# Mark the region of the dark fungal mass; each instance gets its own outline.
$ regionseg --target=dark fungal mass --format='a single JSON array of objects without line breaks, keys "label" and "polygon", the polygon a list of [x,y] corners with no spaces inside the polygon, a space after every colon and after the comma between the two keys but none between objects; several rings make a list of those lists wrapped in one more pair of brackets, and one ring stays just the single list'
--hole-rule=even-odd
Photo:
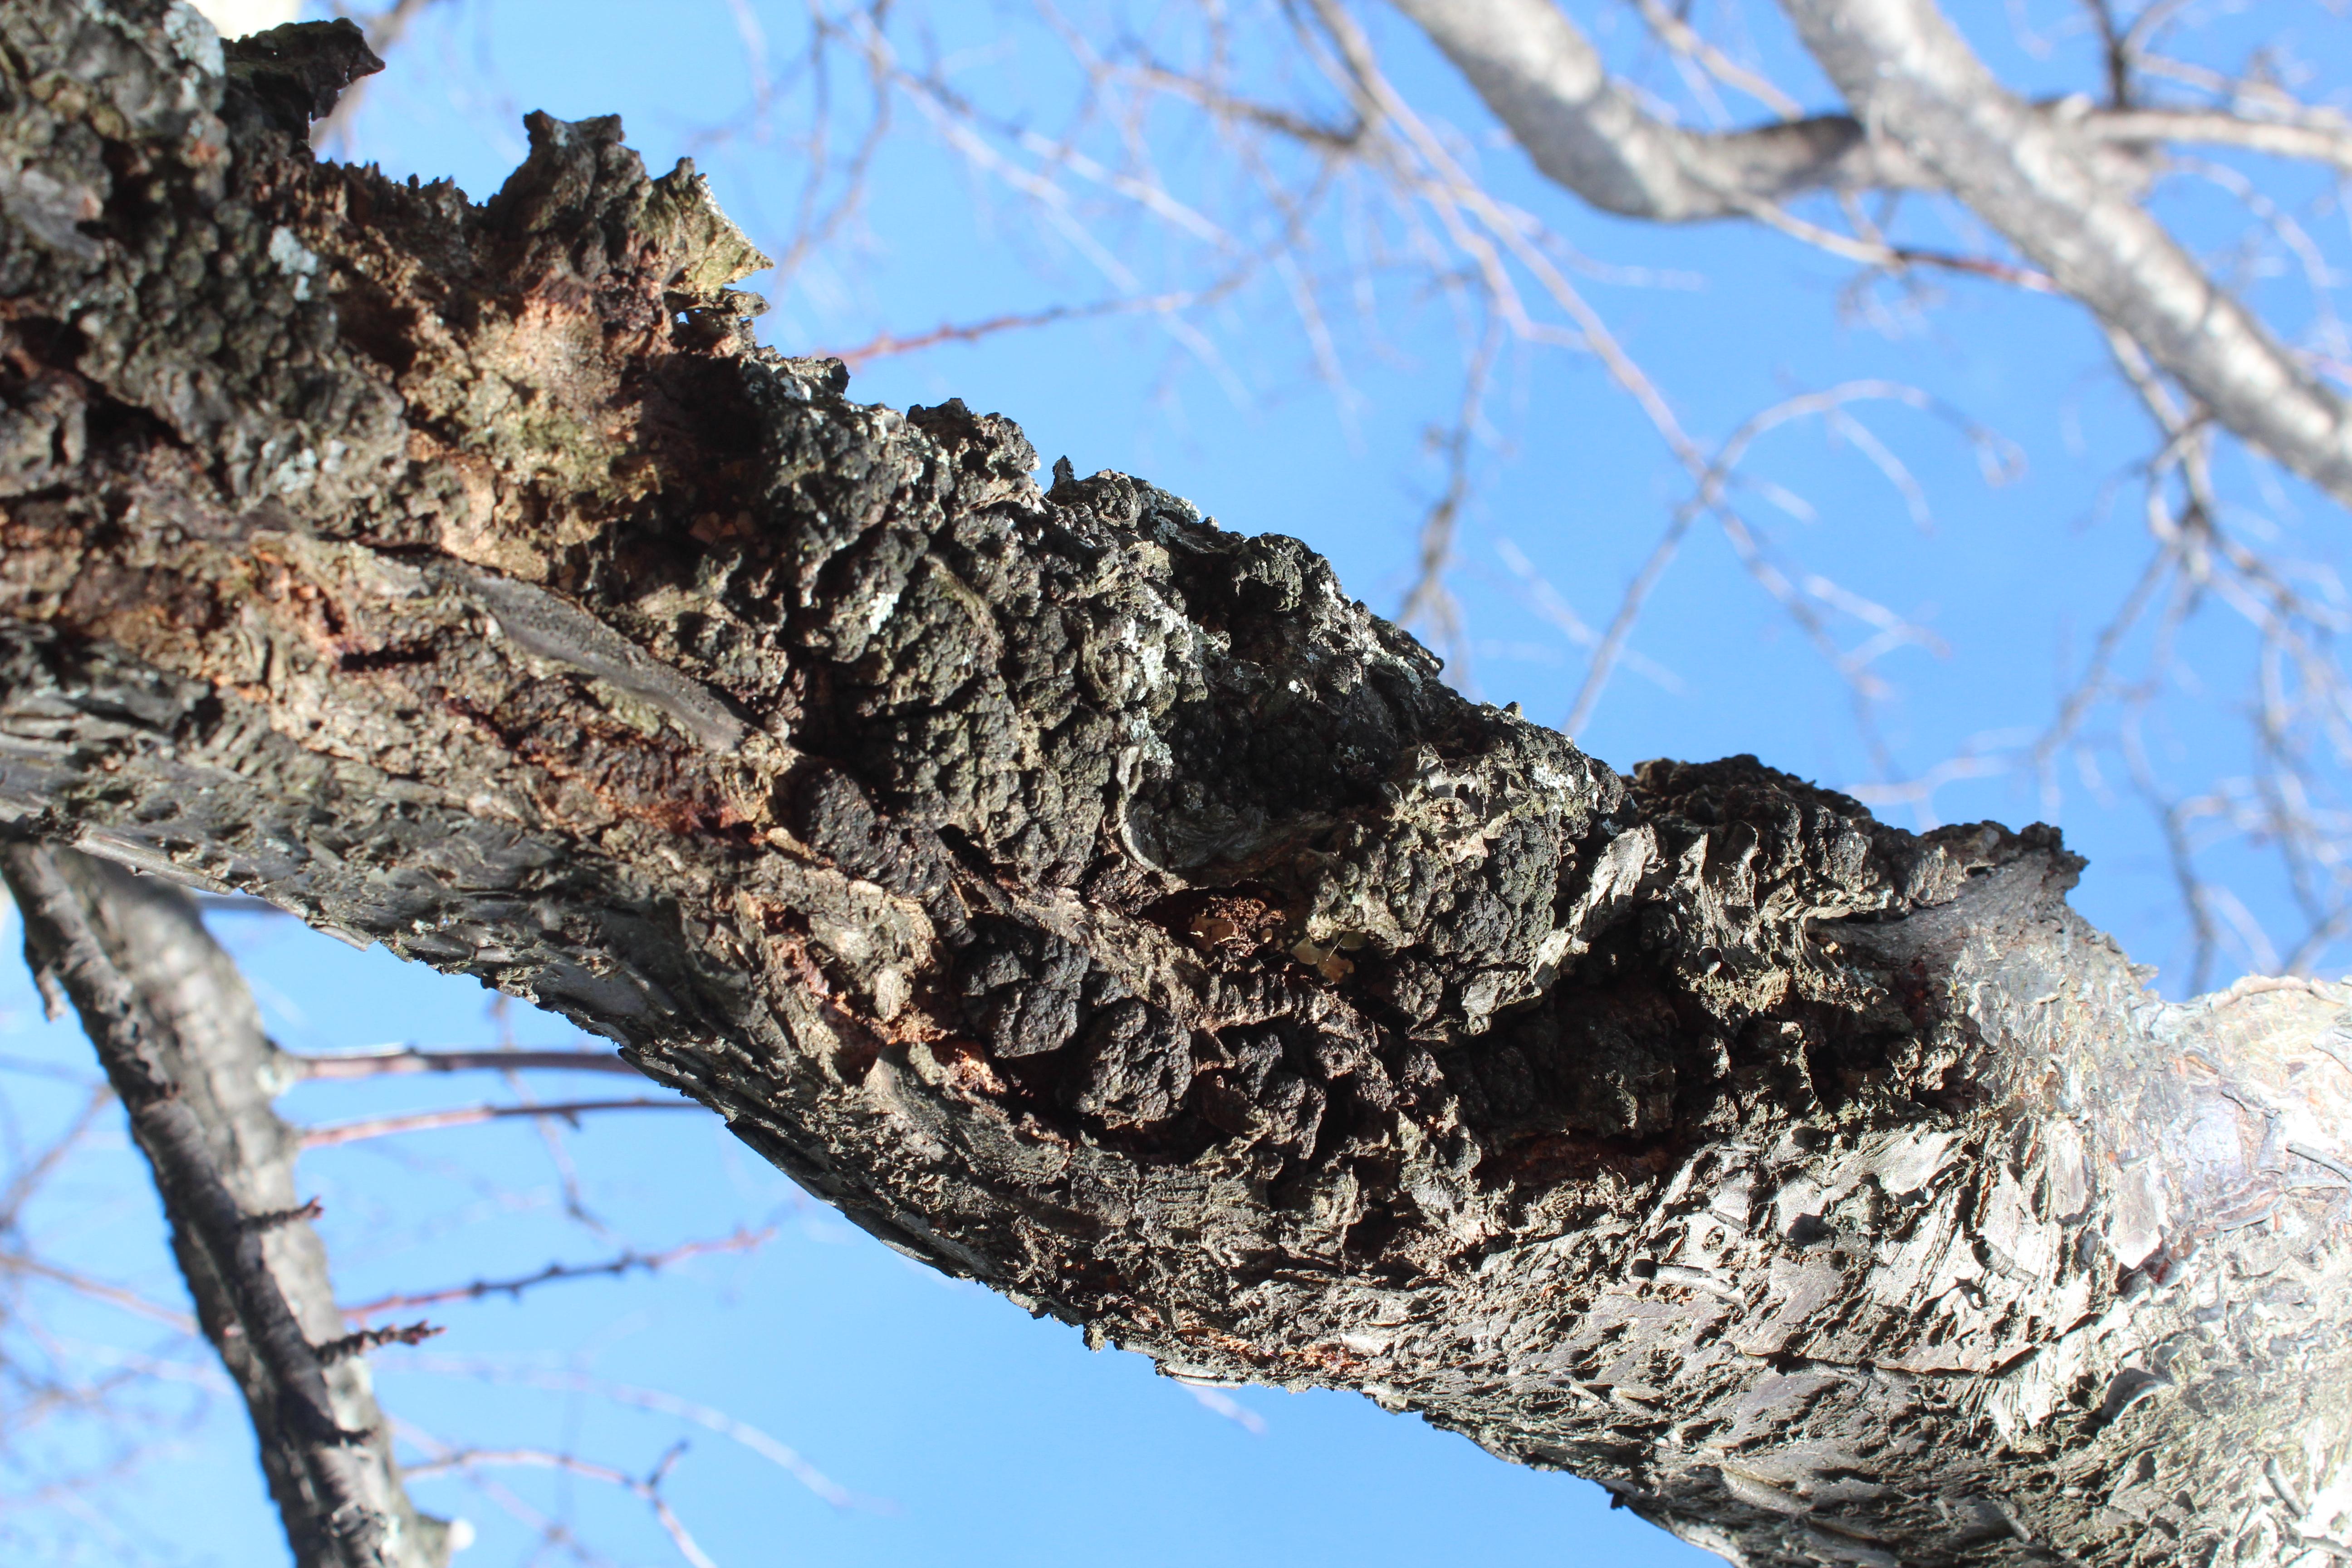
[{"label": "dark fungal mass", "polygon": [[[534,774],[489,796],[530,831],[686,836],[760,911],[746,951],[842,1013],[846,1064],[877,1060],[892,1037],[966,1041],[994,1067],[992,1093],[1038,1125],[1172,1159],[1220,1149],[1310,1212],[1341,1213],[1357,1165],[1433,1196],[1381,1220],[1391,1245],[1422,1262],[1459,1256],[1510,1223],[1513,1173],[1650,1166],[1698,1137],[1771,1115],[1870,1115],[1937,1099],[1959,1050],[1899,985],[1822,958],[1805,934],[1819,921],[1895,917],[2034,845],[1987,828],[1916,840],[1751,759],[1614,773],[1553,732],[1460,697],[1413,640],[1345,595],[1327,563],[1295,539],[1224,532],[1170,493],[1115,472],[1036,484],[1037,455],[1014,424],[954,402],[900,413],[852,401],[841,366],[754,347],[730,283],[760,262],[688,165],[651,178],[609,120],[530,119],[530,155],[488,203],[314,162],[285,123],[362,64],[338,33],[296,33],[243,52],[212,101],[240,128],[234,170],[150,174],[231,196],[117,202],[110,231],[145,273],[90,279],[76,246],[11,239],[20,292],[154,292],[173,337],[84,345],[16,326],[23,484],[52,483],[94,396],[152,410],[219,458],[194,532],[295,539],[270,551],[329,583],[333,615],[278,639],[270,680],[369,679],[393,708],[320,741],[418,779],[530,758]],[[62,620],[92,630],[164,591],[197,623],[252,598],[250,565],[157,561],[111,585],[95,572],[59,590]],[[472,914],[411,917],[396,942],[445,963],[502,952],[501,984],[535,985],[534,937]],[[822,867],[920,911],[924,932],[896,950],[770,880]],[[208,112],[204,94],[163,90],[152,61],[117,75],[125,121],[167,143]],[[734,1012],[739,984],[691,964],[667,975],[663,1005]],[[268,279],[236,283],[185,258],[221,243],[277,257]],[[227,344],[202,377],[177,376],[175,353]],[[193,634],[153,653],[204,677]],[[717,893],[688,923],[741,919]],[[70,165],[95,191],[112,177],[88,158]],[[572,994],[604,994],[561,963]]]},{"label": "dark fungal mass", "polygon": [[[1418,644],[1342,594],[1326,562],[1292,539],[1228,534],[1178,499],[1118,473],[1034,487],[1034,453],[1012,424],[951,404],[896,418],[758,356],[741,373],[794,377],[793,393],[769,400],[780,485],[721,574],[740,616],[781,621],[799,646],[790,704],[793,744],[829,760],[799,784],[797,832],[845,870],[917,899],[947,922],[957,1022],[1041,1115],[1168,1151],[1225,1142],[1264,1152],[1276,1173],[1344,1161],[1406,1109],[1473,1165],[1488,1153],[1670,1148],[1759,1117],[1901,1104],[1943,1095],[1951,1052],[1886,1053],[1881,1038],[1916,1032],[1884,990],[1808,948],[1814,922],[1895,916],[2017,853],[2025,841],[1984,826],[1916,838],[1878,826],[1858,804],[1741,758],[1614,774],[1557,734],[1458,696]],[[1138,948],[1039,923],[983,882],[1027,904],[1059,900],[1154,938]],[[879,439],[853,491],[816,457],[835,425],[868,421]]]}]

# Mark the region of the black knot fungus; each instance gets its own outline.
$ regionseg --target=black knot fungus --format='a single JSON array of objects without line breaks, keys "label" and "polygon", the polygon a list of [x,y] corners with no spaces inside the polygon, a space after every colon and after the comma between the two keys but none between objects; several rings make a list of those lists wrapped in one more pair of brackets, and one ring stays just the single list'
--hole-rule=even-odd
[{"label": "black knot fungus", "polygon": [[974,942],[961,956],[958,976],[967,1018],[992,1055],[1002,1058],[1032,1058],[1062,1048],[1077,1034],[1083,989],[1089,965],[1084,952],[1048,934],[1004,921],[987,921],[976,927]]},{"label": "black knot fungus", "polygon": [[1138,999],[1127,998],[1111,1003],[1094,1016],[1085,1028],[1083,1068],[1071,1083],[1071,1108],[1114,1126],[1142,1126],[1168,1121],[1175,1115],[1190,1089],[1193,1071],[1190,1031]]}]

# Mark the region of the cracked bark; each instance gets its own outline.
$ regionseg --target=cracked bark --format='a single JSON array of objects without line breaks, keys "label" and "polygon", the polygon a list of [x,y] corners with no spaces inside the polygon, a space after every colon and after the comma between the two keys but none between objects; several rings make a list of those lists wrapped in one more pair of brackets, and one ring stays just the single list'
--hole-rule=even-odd
[{"label": "cracked bark", "polygon": [[45,990],[71,999],[151,1167],[200,1324],[247,1404],[268,1486],[300,1568],[446,1568],[449,1527],[417,1511],[406,1497],[362,1357],[334,1354],[345,1334],[320,1241],[296,1198],[293,1173],[300,1140],[270,1108],[274,1094],[290,1083],[244,984],[181,890],[87,857],[27,844],[0,845],[0,874],[25,922],[26,955]]},{"label": "cracked bark", "polygon": [[1297,541],[1223,533],[1179,499],[1121,474],[1038,485],[1018,428],[956,404],[898,412],[849,401],[842,368],[754,347],[733,282],[760,261],[688,167],[649,179],[611,121],[530,120],[531,155],[489,202],[312,161],[299,132],[344,60],[310,31],[216,62],[208,36],[145,0],[29,0],[0,15],[5,421],[0,437],[0,819],[130,866],[269,899],[322,928],[499,985],[612,1038],[638,1068],[720,1110],[740,1137],[888,1244],[1200,1379],[1349,1387],[1466,1434],[1504,1458],[1588,1474],[1647,1517],[1741,1562],[2296,1561],[2352,1525],[2352,1244],[2347,991],[2297,983],[2170,1006],[2063,899],[2080,868],[2051,831],[1976,825],[1915,837],[1750,758],[1612,772],[1554,733],[1455,695],[1413,641],[1365,611]]}]

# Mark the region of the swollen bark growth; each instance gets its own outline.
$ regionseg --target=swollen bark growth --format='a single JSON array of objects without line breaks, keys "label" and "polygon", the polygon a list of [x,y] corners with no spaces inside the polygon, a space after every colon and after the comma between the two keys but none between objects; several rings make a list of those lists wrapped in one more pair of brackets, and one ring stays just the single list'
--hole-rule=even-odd
[{"label": "swollen bark growth", "polygon": [[2302,982],[2171,1007],[2063,901],[2079,866],[2047,829],[1904,832],[1751,759],[1613,773],[1556,734],[1454,694],[1417,644],[1344,596],[1324,563],[1293,540],[1226,534],[1172,496],[1116,473],[1034,484],[1035,455],[1013,424],[953,404],[900,413],[847,400],[842,369],[753,347],[734,281],[761,263],[688,167],[650,179],[611,121],[530,120],[531,156],[490,202],[310,160],[300,123],[358,64],[334,33],[290,28],[232,48],[143,0],[32,0],[0,18],[6,418],[0,438],[0,814],[16,828],[198,884],[236,888],[563,1013],[725,1115],[740,1137],[888,1243],[1198,1378],[1356,1387],[1523,1462],[1575,1468],[1683,1535],[1744,1561],[2294,1560],[2352,1532],[2352,1050],[2330,1043],[2352,994]]}]

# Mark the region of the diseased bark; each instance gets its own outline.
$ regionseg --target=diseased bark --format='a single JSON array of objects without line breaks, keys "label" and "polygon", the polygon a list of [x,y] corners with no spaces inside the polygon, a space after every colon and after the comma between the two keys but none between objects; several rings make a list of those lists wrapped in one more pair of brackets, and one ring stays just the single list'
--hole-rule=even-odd
[{"label": "diseased bark", "polygon": [[49,193],[0,233],[8,406],[0,539],[0,819],[132,866],[268,898],[324,928],[498,984],[611,1037],[646,1072],[716,1107],[754,1148],[891,1245],[1197,1378],[1351,1387],[1469,1435],[1502,1457],[1589,1474],[1648,1517],[1740,1562],[2307,1561],[2352,1527],[2352,1060],[2335,1040],[2352,993],[2296,982],[2172,1007],[2063,901],[2079,867],[2050,830],[1970,826],[1915,837],[1750,758],[1614,773],[1556,734],[1458,696],[1419,645],[1346,598],[1324,563],[1291,539],[1224,534],[1176,498],[1117,473],[1037,488],[1019,430],[956,404],[901,413],[847,401],[841,367],[753,348],[730,284],[758,261],[688,168],[649,180],[612,121],[530,119],[531,156],[489,203],[310,161],[292,103],[315,34],[284,33],[236,90],[144,0],[32,0],[0,14],[13,191]]},{"label": "diseased bark", "polygon": [[0,844],[0,872],[25,923],[27,957],[44,984],[71,998],[152,1171],[172,1229],[173,1249],[205,1333],[245,1399],[259,1444],[262,1467],[300,1568],[446,1568],[449,1527],[418,1512],[405,1496],[362,1358],[352,1352],[331,1288],[324,1249],[294,1194],[293,1168],[300,1140],[270,1109],[284,1082],[248,992],[183,892],[98,860],[28,844]]}]

